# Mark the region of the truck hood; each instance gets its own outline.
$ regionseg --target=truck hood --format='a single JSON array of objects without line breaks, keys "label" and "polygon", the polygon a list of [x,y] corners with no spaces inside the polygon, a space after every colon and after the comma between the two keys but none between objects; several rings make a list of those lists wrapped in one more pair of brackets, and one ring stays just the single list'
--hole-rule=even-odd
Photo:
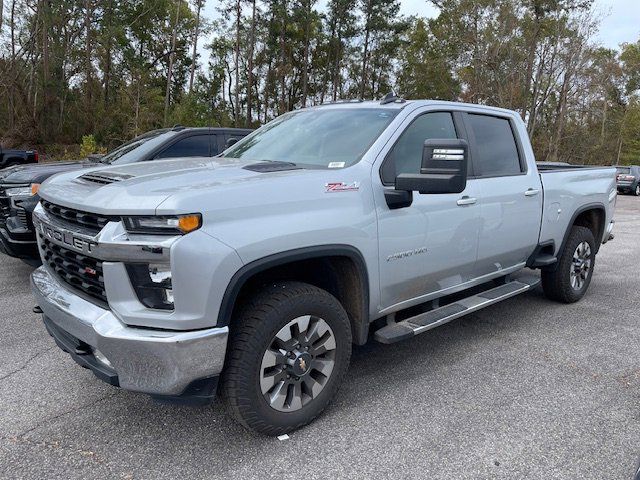
[{"label": "truck hood", "polygon": [[91,168],[59,175],[45,182],[38,191],[41,197],[54,203],[81,210],[104,214],[155,214],[159,205],[172,196],[187,195],[192,192],[198,192],[265,179],[275,175],[298,174],[305,171],[292,167],[264,173],[242,168],[259,162],[225,158],[207,158],[174,159],[130,164],[119,166]]},{"label": "truck hood", "polygon": [[18,184],[41,183],[45,180],[53,175],[60,173],[79,169],[88,166],[96,166],[93,163],[77,161],[75,162],[60,162],[44,164],[30,164],[13,167],[0,171],[0,183],[5,184]]}]

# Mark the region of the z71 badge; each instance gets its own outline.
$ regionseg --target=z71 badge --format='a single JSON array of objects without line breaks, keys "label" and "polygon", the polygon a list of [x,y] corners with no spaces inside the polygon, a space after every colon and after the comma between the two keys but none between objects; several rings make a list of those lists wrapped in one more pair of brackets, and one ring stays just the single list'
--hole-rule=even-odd
[{"label": "z71 badge", "polygon": [[326,193],[338,192],[353,191],[359,191],[359,182],[355,181],[350,183],[340,182],[333,182],[325,184]]}]

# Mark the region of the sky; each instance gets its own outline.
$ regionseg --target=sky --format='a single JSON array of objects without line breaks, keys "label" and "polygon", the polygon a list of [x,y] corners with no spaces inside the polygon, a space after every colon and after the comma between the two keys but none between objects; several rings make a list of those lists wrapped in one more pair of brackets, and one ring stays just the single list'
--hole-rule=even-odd
[{"label": "sky", "polygon": [[[637,41],[640,36],[640,0],[596,0],[595,5],[596,13],[602,18],[600,29],[596,38],[597,42],[608,48],[617,49],[621,43]],[[401,14],[406,15],[416,15],[426,17],[436,17],[438,10],[425,0],[401,0]],[[203,15],[208,19],[219,18],[217,9],[219,2],[215,0],[208,0],[205,4]],[[208,54],[200,48],[201,61],[206,62]],[[326,0],[319,0],[318,4],[322,10],[326,4]],[[201,48],[208,42],[208,38],[201,42]]]}]

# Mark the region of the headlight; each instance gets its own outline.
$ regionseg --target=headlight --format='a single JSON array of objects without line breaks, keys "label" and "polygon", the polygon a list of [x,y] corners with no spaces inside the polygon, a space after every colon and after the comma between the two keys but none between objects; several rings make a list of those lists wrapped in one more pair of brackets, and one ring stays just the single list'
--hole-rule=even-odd
[{"label": "headlight", "polygon": [[166,216],[146,216],[122,217],[126,230],[131,233],[152,234],[185,234],[191,232],[200,228],[202,224],[202,219],[200,214],[187,214],[189,215]]},{"label": "headlight", "polygon": [[20,196],[29,197],[34,195],[39,191],[40,184],[30,184],[32,185],[12,188],[8,188],[5,190],[7,197],[13,197]]},{"label": "headlight", "polygon": [[170,266],[169,264],[128,264],[127,268],[132,284],[141,303],[149,308],[167,310],[172,310],[174,307],[174,300],[172,288],[172,280]]}]

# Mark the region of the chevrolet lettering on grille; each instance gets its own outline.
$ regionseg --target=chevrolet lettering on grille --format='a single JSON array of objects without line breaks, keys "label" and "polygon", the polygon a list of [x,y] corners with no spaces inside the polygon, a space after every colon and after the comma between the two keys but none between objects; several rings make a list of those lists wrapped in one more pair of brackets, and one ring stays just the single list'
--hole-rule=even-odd
[{"label": "chevrolet lettering on grille", "polygon": [[71,232],[59,230],[45,223],[41,223],[41,230],[43,235],[53,241],[59,243],[69,246],[83,253],[91,253],[96,244],[82,238],[74,236]]}]

